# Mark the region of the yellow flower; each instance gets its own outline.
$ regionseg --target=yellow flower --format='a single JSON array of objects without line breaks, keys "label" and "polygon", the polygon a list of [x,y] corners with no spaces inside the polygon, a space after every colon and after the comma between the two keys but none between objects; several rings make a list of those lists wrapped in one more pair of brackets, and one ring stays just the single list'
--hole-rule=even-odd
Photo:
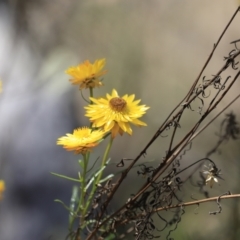
[{"label": "yellow flower", "polygon": [[150,109],[144,105],[137,105],[141,100],[134,100],[135,96],[134,94],[129,96],[125,94],[123,97],[119,97],[117,92],[114,88],[111,95],[107,94],[106,98],[98,98],[100,99],[90,98],[90,100],[95,104],[91,104],[84,108],[87,110],[85,115],[91,119],[89,120],[93,123],[93,127],[99,128],[103,128],[106,132],[111,130],[112,137],[115,138],[118,132],[121,136],[125,132],[131,135],[132,134],[132,130],[130,126],[130,123],[134,124],[138,126],[146,126],[146,124],[138,119],[144,115],[147,109]]},{"label": "yellow flower", "polygon": [[80,85],[80,89],[92,88],[101,86],[103,85],[99,78],[101,76],[105,74],[106,74],[106,70],[102,71],[106,61],[105,59],[101,59],[97,60],[92,64],[87,60],[81,64],[77,66],[68,68],[65,72],[71,76],[70,82],[75,85]]},{"label": "yellow flower", "polygon": [[80,154],[80,153],[84,154],[90,151],[93,147],[97,146],[99,142],[103,137],[105,133],[101,130],[93,130],[87,127],[83,127],[83,128],[74,129],[73,134],[67,133],[66,136],[60,137],[57,141],[57,145],[63,145],[63,149],[64,148],[69,151],[75,151],[76,154]]},{"label": "yellow flower", "polygon": [[0,180],[0,201],[2,199],[2,195],[5,190],[5,182],[2,180]]}]

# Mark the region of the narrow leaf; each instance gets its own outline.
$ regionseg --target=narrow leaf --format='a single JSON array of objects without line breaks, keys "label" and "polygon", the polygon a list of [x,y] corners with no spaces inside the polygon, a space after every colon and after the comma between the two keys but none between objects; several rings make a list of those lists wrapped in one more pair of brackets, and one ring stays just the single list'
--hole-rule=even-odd
[{"label": "narrow leaf", "polygon": [[68,180],[78,182],[82,182],[78,179],[73,178],[63,175],[59,174],[52,172],[50,173],[61,178],[63,178]]}]

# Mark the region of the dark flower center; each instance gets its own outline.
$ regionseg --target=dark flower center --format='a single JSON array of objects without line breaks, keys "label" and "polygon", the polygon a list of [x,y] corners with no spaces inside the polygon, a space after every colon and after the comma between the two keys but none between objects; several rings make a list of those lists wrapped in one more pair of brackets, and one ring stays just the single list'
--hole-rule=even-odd
[{"label": "dark flower center", "polygon": [[123,110],[127,104],[127,103],[124,99],[117,97],[115,97],[111,99],[109,103],[110,103],[110,107],[115,111],[118,111],[119,112]]}]

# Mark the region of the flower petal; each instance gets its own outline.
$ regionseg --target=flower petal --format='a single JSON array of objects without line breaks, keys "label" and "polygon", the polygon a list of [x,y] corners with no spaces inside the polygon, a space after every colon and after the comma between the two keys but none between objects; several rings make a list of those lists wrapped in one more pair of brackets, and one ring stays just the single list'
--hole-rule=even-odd
[{"label": "flower petal", "polygon": [[112,137],[115,137],[117,133],[122,134],[126,132],[131,135],[132,131],[130,124],[131,123],[138,126],[146,126],[146,124],[138,119],[144,115],[149,107],[142,105],[137,105],[141,100],[135,100],[135,94],[129,95],[124,95],[121,99],[119,96],[117,90],[113,89],[111,94],[106,94],[106,98],[90,98],[92,104],[85,107],[86,111],[85,116],[89,117],[92,122],[94,127],[102,127],[106,131],[112,131]]}]

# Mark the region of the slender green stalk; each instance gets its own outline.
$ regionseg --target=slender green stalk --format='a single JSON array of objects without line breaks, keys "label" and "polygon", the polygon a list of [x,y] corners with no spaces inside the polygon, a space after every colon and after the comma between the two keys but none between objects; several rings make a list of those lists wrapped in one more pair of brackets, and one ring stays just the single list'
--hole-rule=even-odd
[{"label": "slender green stalk", "polygon": [[[114,138],[110,137],[110,140],[105,151],[102,162],[101,167],[102,168],[105,164],[108,158],[111,147],[112,147],[113,139]],[[100,173],[97,178],[96,183],[97,185],[101,179],[102,175],[102,173]]]},{"label": "slender green stalk", "polygon": [[85,204],[86,204],[85,200],[86,190],[86,176],[88,164],[89,159],[90,155],[89,153],[85,153],[87,154],[83,154],[83,162],[84,162],[81,175],[80,176],[81,183],[80,188],[80,198],[78,204],[77,211],[76,209],[75,215],[73,215],[70,219],[69,226],[69,230],[70,232],[72,228],[77,215],[81,214],[79,215],[81,216],[80,220],[83,224],[84,220],[84,215],[86,214],[83,214],[85,208],[86,208]]},{"label": "slender green stalk", "polygon": [[[89,91],[90,97],[93,97],[93,88],[89,88]],[[92,122],[90,122],[90,127],[92,130]],[[93,103],[90,99],[90,104],[94,104]]]},{"label": "slender green stalk", "polygon": [[[93,97],[93,88],[89,88],[90,93],[90,97]],[[91,104],[94,102],[90,101],[90,105]]]},{"label": "slender green stalk", "polygon": [[[80,223],[84,223],[84,221],[85,215],[89,205],[88,202],[90,201],[85,201],[86,193],[86,176],[88,168],[88,164],[90,156],[90,152],[86,152],[88,153],[83,154],[83,166],[82,171],[80,177],[81,182],[80,189],[80,198],[78,204],[77,211],[76,209],[75,215],[72,215],[69,221],[69,231],[71,232],[74,222],[76,218],[76,215],[80,215]],[[89,88],[89,93],[90,97],[93,97],[93,88]],[[80,234],[84,225],[85,224],[81,224],[82,228],[80,230]],[[92,123],[90,123],[90,128],[92,128]],[[90,101],[90,105],[91,104],[94,102]]]},{"label": "slender green stalk", "polygon": [[[94,180],[92,188],[90,194],[86,203],[86,205],[83,211],[83,212],[84,217],[89,206],[92,201],[92,199],[96,190],[97,186],[99,183],[101,179],[103,172],[102,170],[102,172],[98,174],[97,178]],[[111,137],[109,142],[106,148],[101,165],[100,169],[104,166],[108,158],[109,153],[113,142],[113,138]]]},{"label": "slender green stalk", "polygon": [[[81,212],[84,211],[85,205],[85,197],[86,191],[85,187],[86,183],[86,173],[87,171],[88,161],[90,154],[85,154],[84,153],[83,158],[84,163],[83,170],[81,178],[82,179],[81,186],[81,192],[80,199],[78,207],[78,211],[76,212],[80,212],[79,211]],[[84,216],[82,214],[81,216],[81,222],[85,221],[84,220]]]}]

